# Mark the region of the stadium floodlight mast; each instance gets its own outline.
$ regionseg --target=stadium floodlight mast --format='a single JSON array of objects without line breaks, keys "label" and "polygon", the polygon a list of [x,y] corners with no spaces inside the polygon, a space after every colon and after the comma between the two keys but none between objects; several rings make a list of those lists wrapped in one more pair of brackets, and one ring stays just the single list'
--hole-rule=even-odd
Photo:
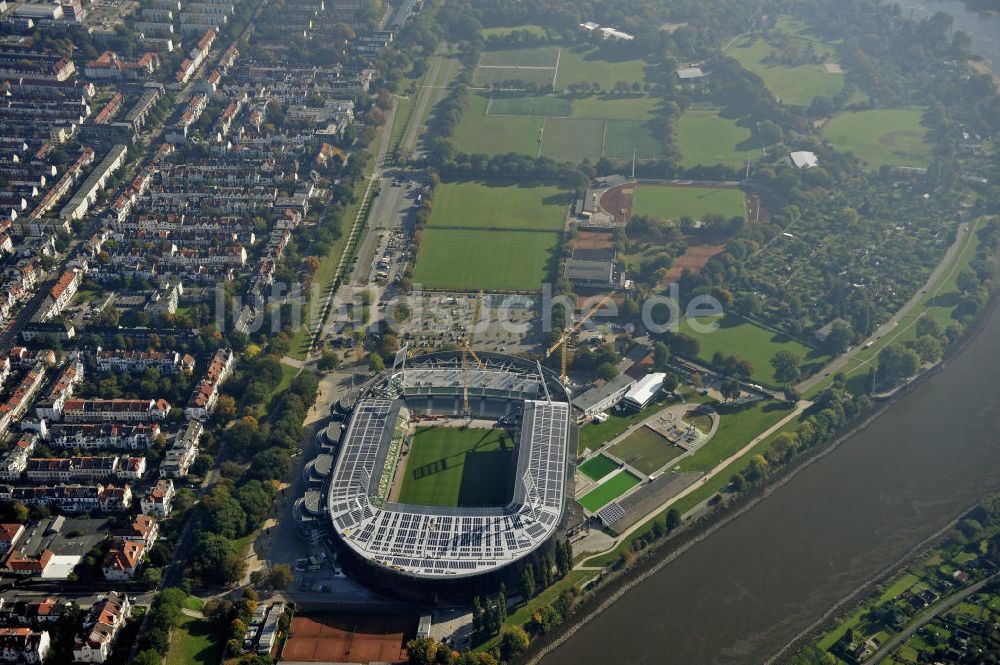
[{"label": "stadium floodlight mast", "polygon": [[552,404],[552,399],[546,383],[543,371],[540,360],[536,359],[536,363],[538,371],[539,379],[541,383],[543,389],[546,396],[546,401],[550,404]]}]

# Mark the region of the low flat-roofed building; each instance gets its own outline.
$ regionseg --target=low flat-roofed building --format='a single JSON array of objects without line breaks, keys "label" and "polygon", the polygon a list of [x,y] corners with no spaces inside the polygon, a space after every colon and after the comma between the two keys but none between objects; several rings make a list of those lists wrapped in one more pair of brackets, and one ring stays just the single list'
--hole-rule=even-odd
[{"label": "low flat-roofed building", "polygon": [[623,397],[622,402],[625,406],[639,410],[644,409],[662,388],[667,373],[659,372],[654,372],[647,375],[635,383]]},{"label": "low flat-roofed building", "polygon": [[632,377],[623,373],[600,386],[596,386],[573,399],[572,404],[585,418],[590,418],[613,407],[621,401],[636,382]]}]

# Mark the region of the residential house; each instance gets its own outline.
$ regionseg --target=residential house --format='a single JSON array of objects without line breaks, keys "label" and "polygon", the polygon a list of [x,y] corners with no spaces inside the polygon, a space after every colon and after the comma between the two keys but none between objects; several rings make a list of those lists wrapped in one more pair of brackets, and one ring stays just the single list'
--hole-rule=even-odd
[{"label": "residential house", "polygon": [[124,593],[110,592],[106,598],[98,601],[92,608],[84,624],[84,630],[76,639],[73,650],[73,662],[88,663],[104,663],[110,655],[120,632],[131,615],[132,607],[128,598]]}]

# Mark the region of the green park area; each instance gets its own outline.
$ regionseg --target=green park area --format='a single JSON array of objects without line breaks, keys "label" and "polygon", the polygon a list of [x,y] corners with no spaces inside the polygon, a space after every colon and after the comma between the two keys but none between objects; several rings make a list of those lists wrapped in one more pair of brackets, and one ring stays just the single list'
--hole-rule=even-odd
[{"label": "green park area", "polygon": [[620,467],[616,462],[604,455],[599,455],[590,459],[579,465],[578,470],[584,475],[592,480],[597,481],[603,478]]},{"label": "green park area", "polygon": [[679,471],[709,471],[716,465],[738,451],[754,437],[778,422],[790,412],[787,406],[774,401],[762,401],[747,405],[735,406],[718,405],[720,416],[719,426],[714,436],[705,444],[679,462]]},{"label": "green park area", "polygon": [[614,475],[579,499],[580,505],[592,512],[596,512],[610,502],[625,494],[628,490],[641,482],[639,477],[627,471],[622,471]]},{"label": "green park area", "polygon": [[170,647],[165,661],[166,665],[213,665],[221,661],[225,639],[225,632],[220,630],[220,626],[211,620],[191,617],[186,615],[181,617],[177,626],[170,632]]},{"label": "green park area", "polygon": [[[837,61],[836,46],[804,35],[803,26],[787,21],[781,24],[779,29],[764,37],[756,35],[742,38],[726,50],[726,54],[734,58],[746,69],[761,77],[768,89],[781,101],[788,104],[807,106],[818,96],[832,97],[843,89],[845,79]],[[796,64],[782,64],[779,57],[793,49],[797,55]]]},{"label": "green park area", "polygon": [[838,113],[823,126],[823,136],[838,150],[853,153],[868,169],[876,169],[884,165],[900,167],[927,167],[931,154],[931,146],[925,142],[926,131],[921,122],[922,110],[910,108],[896,108]]},{"label": "green park area", "polygon": [[734,217],[745,217],[745,194],[737,188],[640,185],[634,189],[632,215],[642,215],[665,220],[673,220],[685,217],[700,219],[710,215],[719,215],[728,220]]},{"label": "green park area", "polygon": [[[817,371],[827,359],[800,342],[783,334],[770,331],[735,315],[721,315],[714,317],[704,317],[695,319],[694,323],[700,327],[697,331],[692,325],[692,321],[685,319],[679,324],[679,332],[692,336],[699,341],[698,358],[710,363],[717,352],[726,356],[733,355],[750,363],[753,369],[752,378],[757,381],[772,385],[777,385],[771,360],[779,350],[787,350],[800,359],[803,376]],[[700,326],[713,326],[718,326],[713,330],[703,330]]]},{"label": "green park area", "polygon": [[638,429],[623,440],[612,447],[611,452],[631,466],[648,475],[657,471],[684,452],[681,448],[673,445],[661,435],[645,426]]},{"label": "green park area", "polygon": [[623,433],[630,427],[637,424],[671,404],[667,401],[651,403],[645,410],[622,412],[608,410],[606,421],[599,423],[587,423],[581,427],[577,452],[582,453],[587,449],[594,450]]},{"label": "green park area", "polygon": [[551,186],[494,186],[476,182],[441,183],[436,192],[434,199],[434,211],[429,222],[429,228],[483,229],[494,230],[532,230],[561,231],[565,223],[566,207],[569,201],[567,191]]},{"label": "green park area", "polygon": [[565,214],[566,192],[554,187],[491,186],[480,183],[447,183],[441,185],[435,199],[435,207],[427,229],[423,230],[414,271],[414,282],[430,289],[451,289],[465,291],[537,291],[544,280],[553,249],[557,245]]},{"label": "green park area", "polygon": [[409,453],[406,458],[398,502],[422,505],[447,506],[502,506],[509,502],[511,496],[514,455],[513,441],[506,431],[499,429],[424,427],[417,430],[413,437]]},{"label": "green park area", "polygon": [[752,135],[748,128],[738,125],[734,120],[722,117],[718,109],[706,108],[690,108],[682,114],[677,126],[677,140],[683,166],[687,168],[702,166],[724,165],[733,168],[744,166],[753,149],[751,145]]}]

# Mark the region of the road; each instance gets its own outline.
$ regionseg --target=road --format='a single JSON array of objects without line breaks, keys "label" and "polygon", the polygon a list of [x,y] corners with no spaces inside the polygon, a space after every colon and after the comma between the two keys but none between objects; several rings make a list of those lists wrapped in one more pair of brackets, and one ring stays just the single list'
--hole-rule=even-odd
[{"label": "road", "polygon": [[912,622],[901,632],[887,642],[875,652],[869,660],[872,664],[876,665],[891,654],[895,649],[907,640],[920,628],[941,614],[947,611],[973,594],[992,581],[1000,577],[1000,571],[978,582],[949,596],[941,601],[930,610]]},{"label": "road", "polygon": [[[924,287],[914,294],[908,302],[870,336],[866,342],[858,345],[837,357],[822,370],[799,383],[796,387],[800,395],[806,395],[821,382],[844,368],[861,352],[865,350],[866,344],[873,343],[890,334],[898,327],[901,320],[911,312],[946,273],[951,274],[957,267],[956,260],[974,238],[974,234],[969,232],[969,224],[964,223],[959,226],[954,243],[949,248],[942,259],[930,275]],[[878,357],[876,353],[872,360]]]}]

